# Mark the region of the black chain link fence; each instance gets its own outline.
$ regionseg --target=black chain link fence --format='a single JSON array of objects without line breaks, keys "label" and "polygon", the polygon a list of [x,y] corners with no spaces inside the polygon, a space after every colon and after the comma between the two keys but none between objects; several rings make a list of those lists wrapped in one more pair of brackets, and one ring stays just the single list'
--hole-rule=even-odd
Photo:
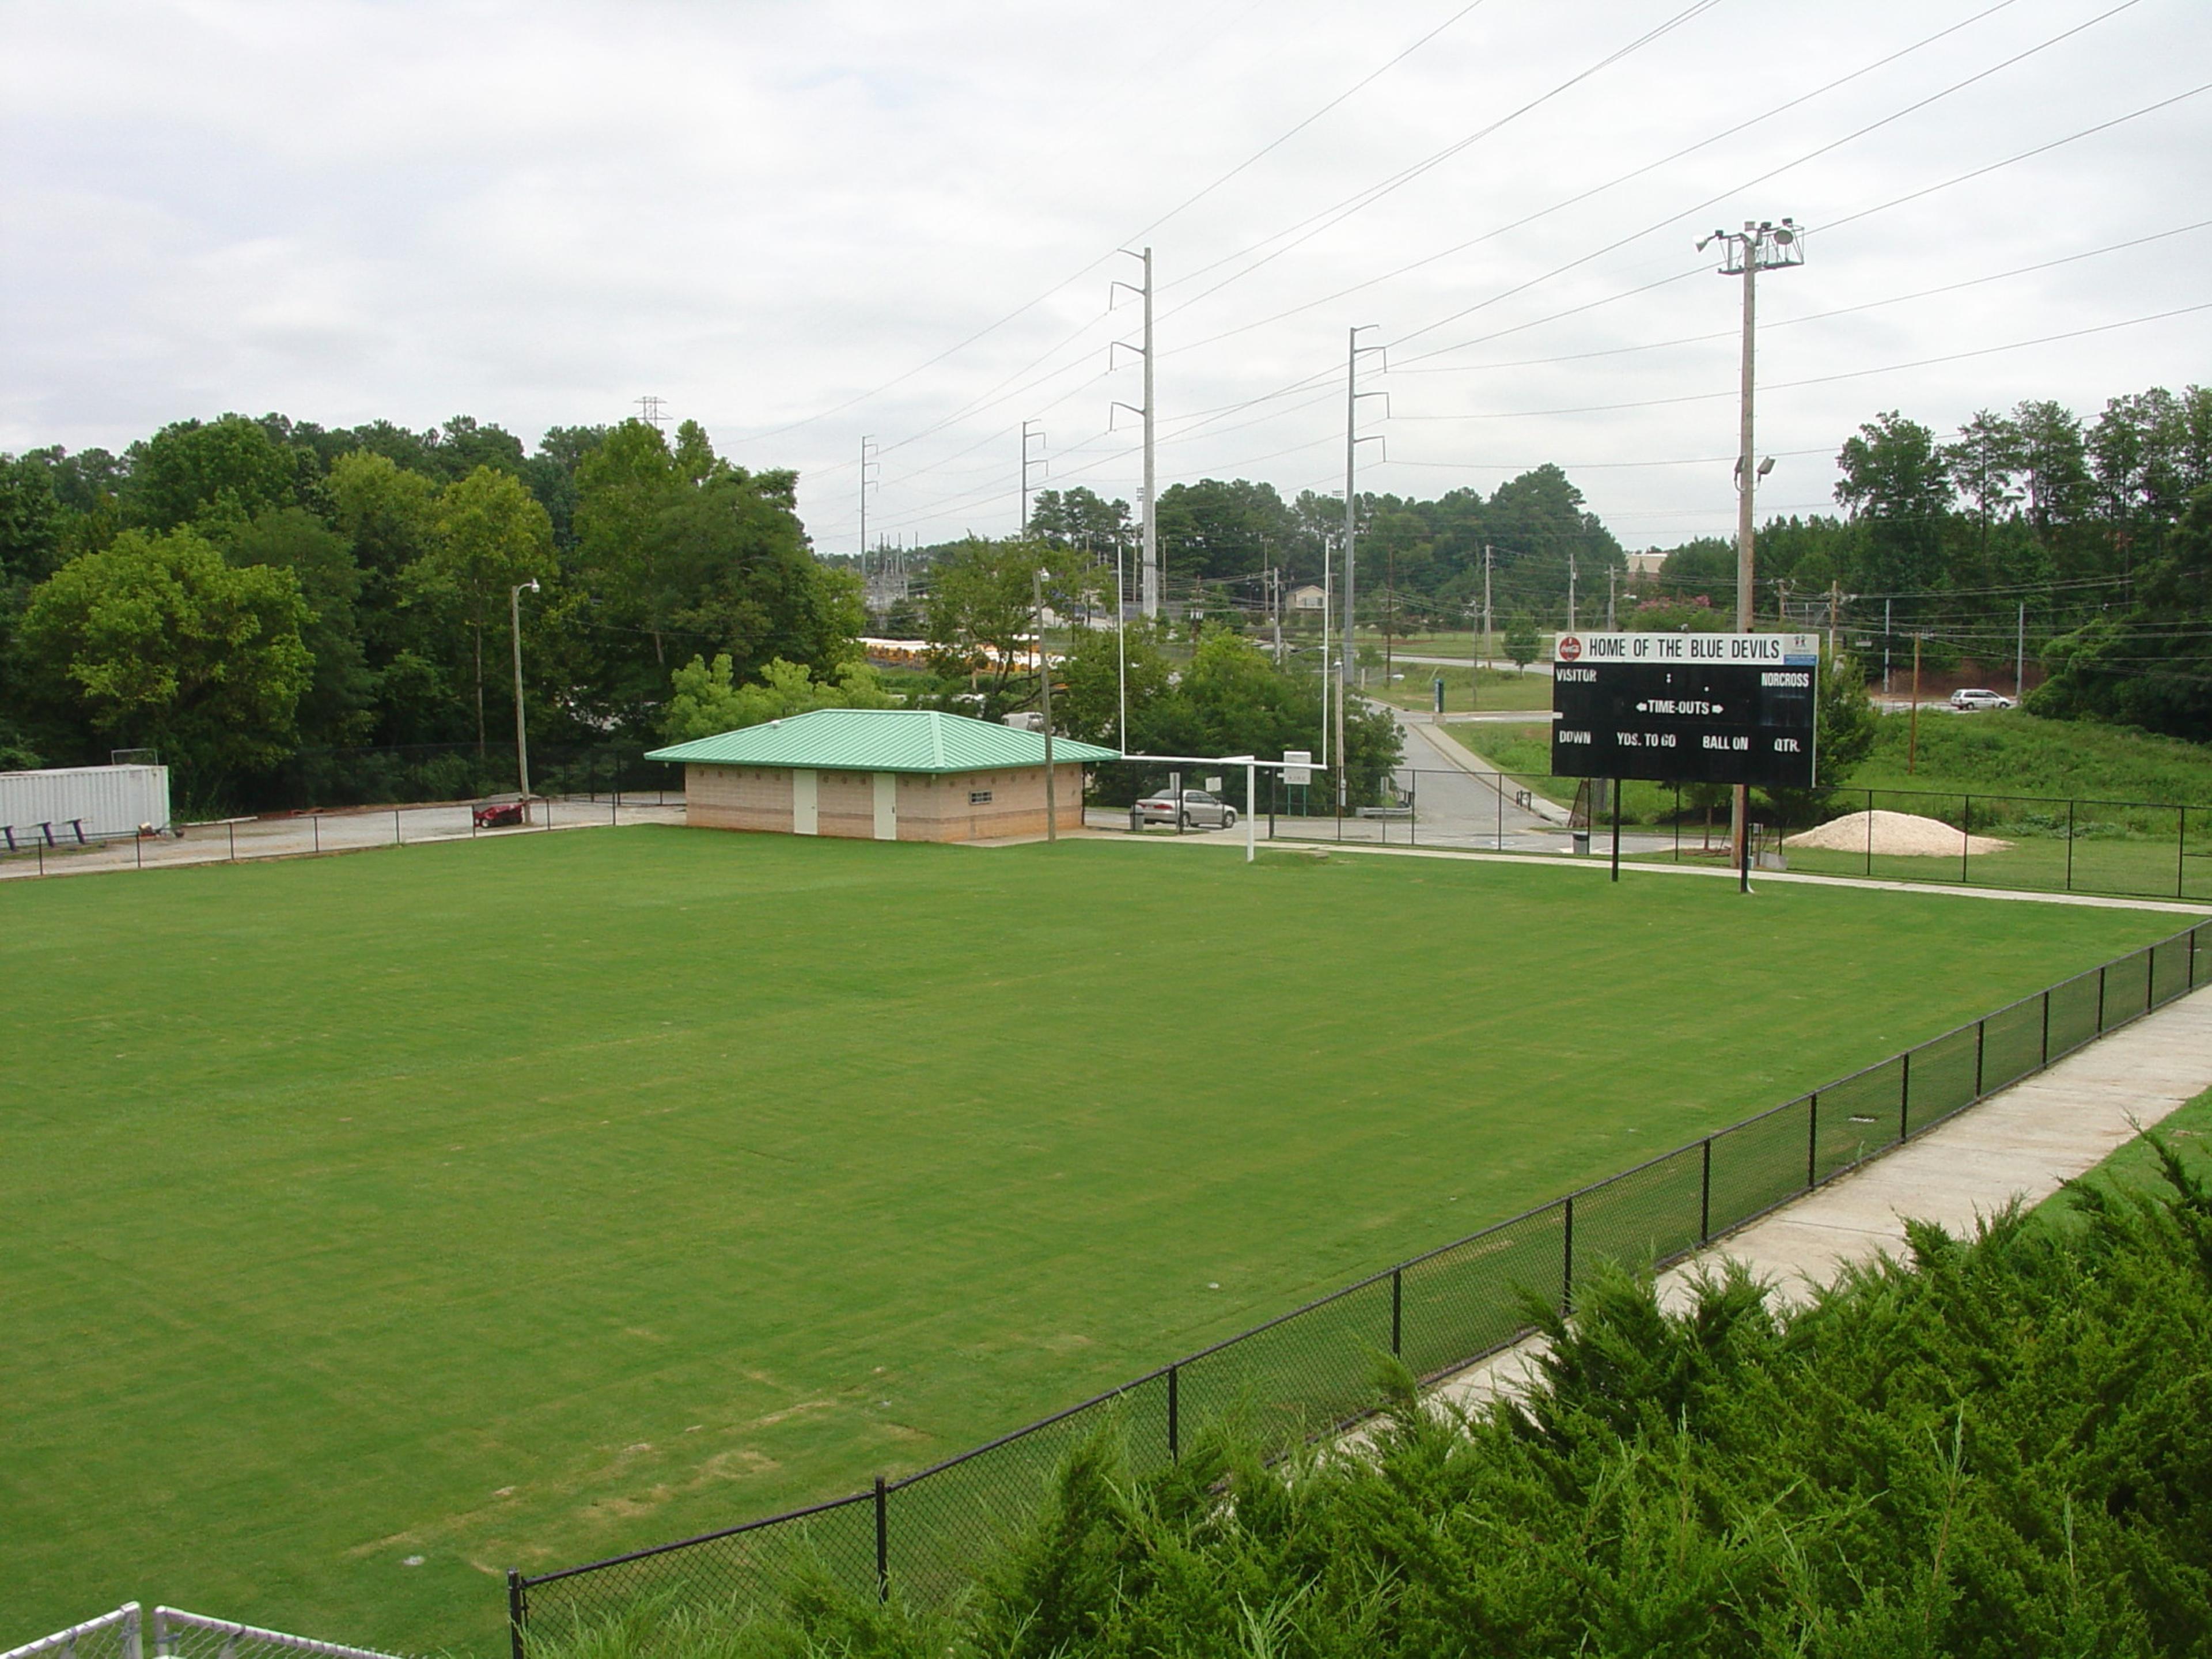
[{"label": "black chain link fence", "polygon": [[1279,1449],[1352,1424],[1373,1410],[1376,1357],[1389,1352],[1426,1381],[1458,1371],[1528,1334],[1527,1297],[1568,1310],[1577,1279],[1599,1261],[1658,1267],[1672,1262],[2195,988],[2204,923],[2066,981],[1794,1100],[1548,1204],[1391,1267],[1105,1394],[946,1462],[830,1502],[629,1554],[539,1575],[508,1574],[510,1624],[516,1659],[532,1632],[564,1636],[644,1603],[742,1607],[770,1605],[794,1572],[811,1568],[856,1591],[934,1605],[949,1598],[1035,1514],[1066,1455],[1105,1425],[1120,1430],[1139,1475],[1172,1462],[1201,1428],[1230,1421]]}]

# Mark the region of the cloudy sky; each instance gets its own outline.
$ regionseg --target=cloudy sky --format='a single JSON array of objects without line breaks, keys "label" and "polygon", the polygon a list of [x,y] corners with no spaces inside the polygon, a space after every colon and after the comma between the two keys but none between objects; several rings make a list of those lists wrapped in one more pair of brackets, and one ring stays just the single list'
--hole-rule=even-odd
[{"label": "cloudy sky", "polygon": [[1363,360],[1362,487],[1429,495],[1558,460],[1627,545],[1665,544],[1731,525],[1738,291],[1692,244],[1713,227],[1789,215],[1811,228],[1806,265],[1761,283],[1761,449],[1778,458],[1763,512],[1824,507],[1839,440],[1890,407],[1945,430],[1978,409],[2049,396],[2091,414],[2113,394],[2212,378],[2212,12],[2203,0],[1455,0],[1359,7],[1310,0],[807,0],[799,3],[5,0],[0,95],[0,447],[120,446],[173,418],[275,410],[334,426],[382,416],[421,428],[461,411],[519,432],[622,419],[651,393],[745,465],[799,468],[805,516],[823,550],[854,546],[863,438],[878,447],[869,538],[1006,532],[1016,524],[1022,422],[1036,423],[1035,481],[1134,498],[1139,367],[1108,343],[1138,337],[1131,246],[1155,250],[1160,483],[1239,475],[1322,492],[1342,488],[1346,331],[1389,349]]}]

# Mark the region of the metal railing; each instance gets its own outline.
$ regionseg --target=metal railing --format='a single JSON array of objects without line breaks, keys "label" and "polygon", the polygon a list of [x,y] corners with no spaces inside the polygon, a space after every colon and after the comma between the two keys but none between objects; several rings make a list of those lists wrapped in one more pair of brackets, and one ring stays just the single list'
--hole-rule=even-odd
[{"label": "metal railing", "polygon": [[811,1566],[858,1593],[934,1603],[949,1596],[1035,1513],[1062,1457],[1105,1425],[1119,1428],[1139,1476],[1170,1465],[1201,1429],[1232,1418],[1279,1446],[1345,1426],[1373,1410],[1376,1357],[1387,1352],[1427,1381],[1455,1373],[1528,1335],[1527,1295],[1569,1311],[1578,1279],[1598,1260],[1657,1267],[1672,1263],[2196,987],[2205,922],[2069,979],[1751,1118],[1511,1218],[1409,1259],[1081,1403],[927,1468],[807,1507],[556,1571],[508,1574],[508,1610],[514,1659],[524,1659],[529,1631],[584,1626],[650,1599],[734,1607],[769,1602],[794,1570]]},{"label": "metal railing", "polygon": [[[393,1659],[381,1651],[314,1639],[157,1605],[152,1617],[154,1659],[279,1659],[280,1655],[307,1654],[323,1659]],[[110,1613],[0,1654],[0,1659],[145,1659],[141,1604],[133,1601]]]}]

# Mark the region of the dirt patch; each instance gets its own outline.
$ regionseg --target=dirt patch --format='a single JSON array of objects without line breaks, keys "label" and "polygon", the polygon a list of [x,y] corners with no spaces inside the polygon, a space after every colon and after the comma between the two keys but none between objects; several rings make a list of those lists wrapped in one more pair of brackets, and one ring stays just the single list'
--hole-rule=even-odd
[{"label": "dirt patch", "polygon": [[1962,850],[1974,855],[2009,850],[2014,843],[1999,838],[1962,835],[1959,829],[1933,818],[1881,810],[1848,814],[1786,839],[1785,846],[1808,849],[1865,853],[1870,849],[1875,855],[1959,857]]}]

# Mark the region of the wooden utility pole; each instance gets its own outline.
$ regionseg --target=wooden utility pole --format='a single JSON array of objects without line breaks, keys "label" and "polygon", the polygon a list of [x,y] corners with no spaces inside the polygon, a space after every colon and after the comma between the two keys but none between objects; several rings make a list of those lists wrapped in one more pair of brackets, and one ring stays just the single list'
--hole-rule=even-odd
[{"label": "wooden utility pole", "polygon": [[1036,611],[1036,647],[1043,728],[1048,842],[1056,842],[1057,822],[1049,660],[1045,633],[1041,566],[1033,571],[1033,593]]},{"label": "wooden utility pole", "polygon": [[1921,635],[1916,632],[1914,638],[1911,701],[1909,721],[1908,744],[1908,776],[1914,774],[1917,757],[1917,728],[1920,702]]}]

